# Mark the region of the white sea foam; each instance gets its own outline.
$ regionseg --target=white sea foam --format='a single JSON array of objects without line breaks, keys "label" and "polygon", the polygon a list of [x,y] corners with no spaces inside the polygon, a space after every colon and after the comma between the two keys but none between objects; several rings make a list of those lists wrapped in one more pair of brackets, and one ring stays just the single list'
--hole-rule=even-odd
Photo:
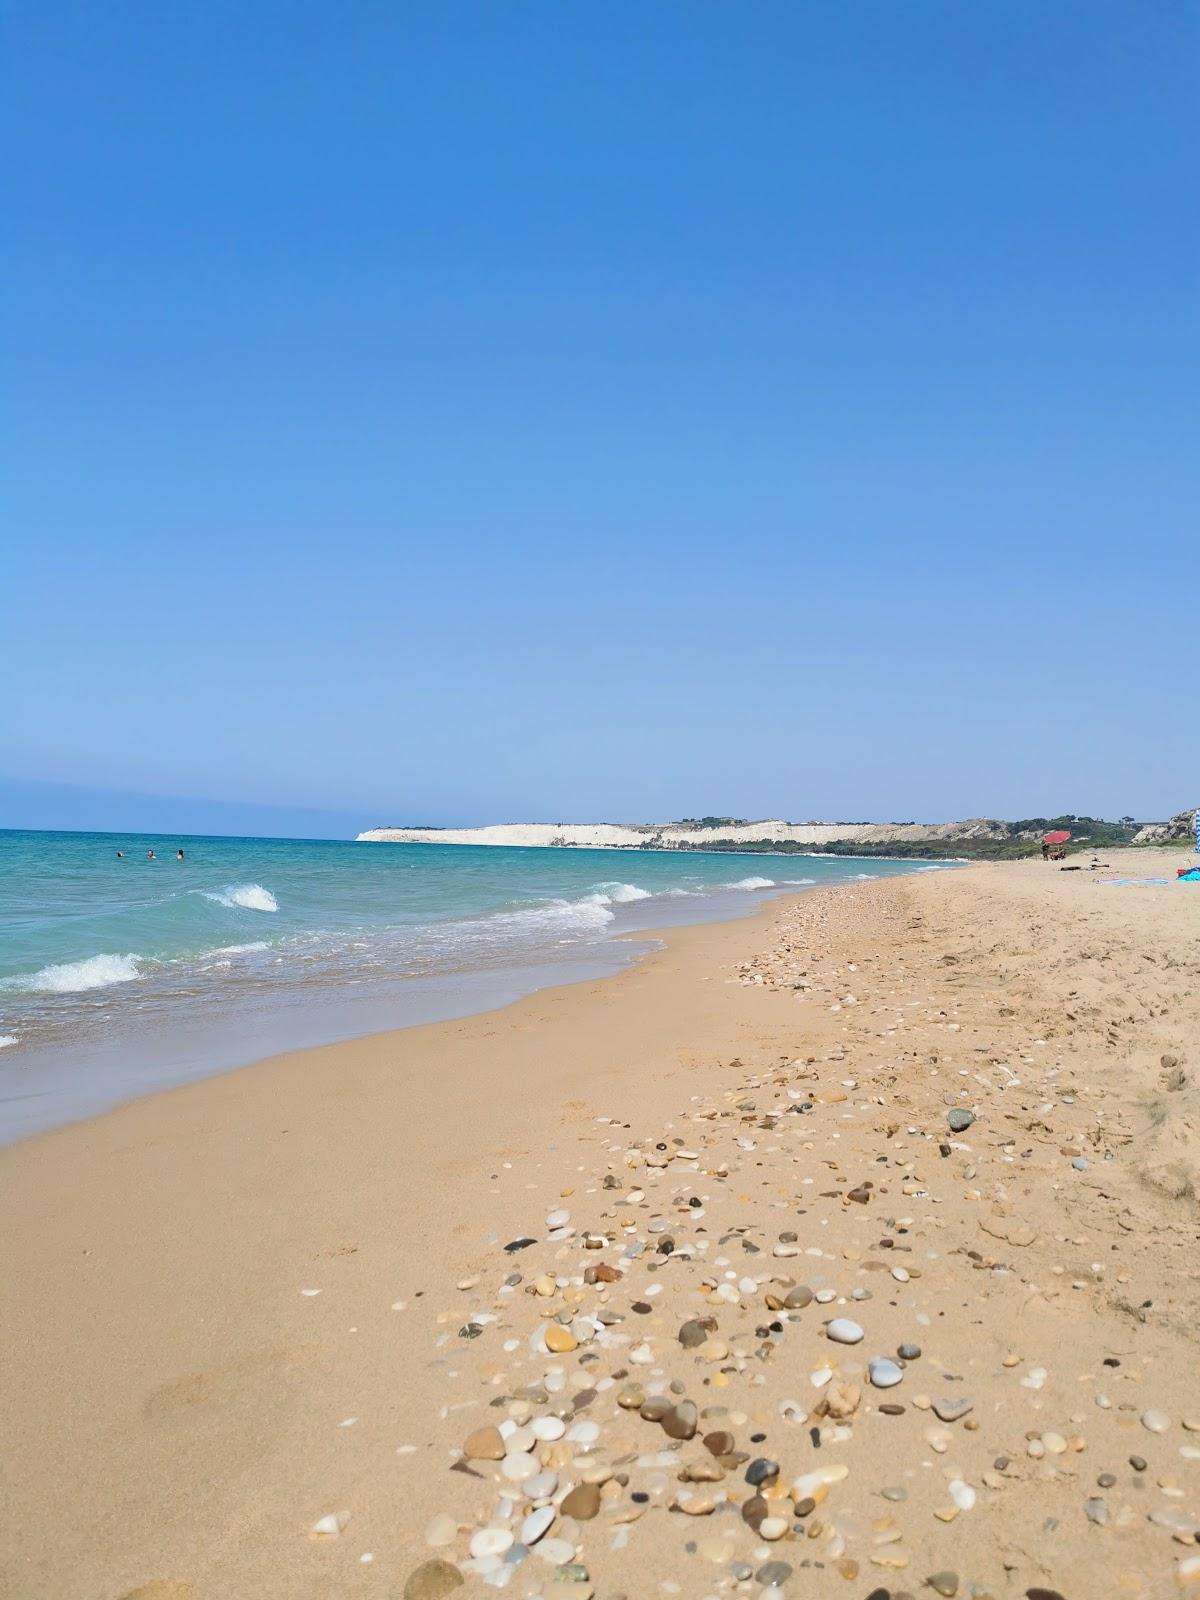
[{"label": "white sea foam", "polygon": [[0,1049],[12,1046],[18,1044],[18,1038],[14,1035],[0,1035]]},{"label": "white sea foam", "polygon": [[727,885],[731,888],[745,890],[756,890],[775,886],[775,881],[768,878],[754,876],[750,876]]},{"label": "white sea foam", "polygon": [[227,886],[223,891],[206,891],[206,898],[225,906],[272,913],[279,911],[279,905],[274,895],[268,889],[256,883]]},{"label": "white sea foam", "polygon": [[473,926],[486,930],[505,929],[509,928],[522,932],[556,928],[585,930],[602,928],[612,921],[614,916],[607,901],[599,896],[588,896],[576,901],[559,900],[551,903],[510,912],[501,913]]},{"label": "white sea foam", "polygon": [[270,947],[266,941],[257,941],[248,943],[235,944],[217,948],[206,954],[218,956],[264,951]]},{"label": "white sea foam", "polygon": [[859,873],[854,875],[854,878],[859,881],[873,881],[880,875],[869,873]]},{"label": "white sea foam", "polygon": [[650,898],[651,892],[632,884],[620,882],[600,884],[596,890],[584,898],[583,903],[601,905],[630,903]]},{"label": "white sea foam", "polygon": [[91,990],[134,980],[141,976],[138,963],[144,959],[136,954],[100,954],[75,962],[48,965],[33,975],[9,980],[5,987],[31,993],[71,993]]},{"label": "white sea foam", "polygon": [[810,878],[803,878],[799,879],[795,879],[781,880],[785,886],[802,886],[815,884],[817,880]]}]

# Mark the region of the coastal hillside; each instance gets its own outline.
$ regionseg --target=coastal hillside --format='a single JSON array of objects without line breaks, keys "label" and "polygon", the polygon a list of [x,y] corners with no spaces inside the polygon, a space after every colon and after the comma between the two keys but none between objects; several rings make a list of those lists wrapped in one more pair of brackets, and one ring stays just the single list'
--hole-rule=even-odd
[{"label": "coastal hillside", "polygon": [[1072,833],[1072,846],[1114,847],[1134,841],[1140,830],[1148,843],[1156,825],[1136,823],[1131,816],[1115,822],[1071,814],[1012,822],[988,818],[942,823],[804,823],[711,816],[661,824],[569,823],[507,823],[473,828],[379,827],[358,834],[360,842],[425,843],[492,846],[758,851],[780,854],[820,852],[834,854],[989,858],[1027,855],[1038,849],[1045,831],[1059,827]]}]

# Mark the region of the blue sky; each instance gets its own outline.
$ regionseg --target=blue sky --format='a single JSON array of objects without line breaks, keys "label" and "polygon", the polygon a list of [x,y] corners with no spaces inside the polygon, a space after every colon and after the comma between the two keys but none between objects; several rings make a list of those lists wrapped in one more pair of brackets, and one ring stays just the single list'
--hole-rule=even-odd
[{"label": "blue sky", "polygon": [[192,797],[201,829],[246,806],[280,832],[292,806],[371,822],[737,815],[901,819],[1078,811],[1158,817],[1195,801],[1199,776],[1193,725],[1196,475],[1185,454],[1195,423],[1197,14],[1184,4],[659,0],[520,3],[91,5],[9,0],[1,87],[11,246],[3,263],[7,551],[0,756],[9,822],[96,825],[120,790],[151,827],[155,796]]}]

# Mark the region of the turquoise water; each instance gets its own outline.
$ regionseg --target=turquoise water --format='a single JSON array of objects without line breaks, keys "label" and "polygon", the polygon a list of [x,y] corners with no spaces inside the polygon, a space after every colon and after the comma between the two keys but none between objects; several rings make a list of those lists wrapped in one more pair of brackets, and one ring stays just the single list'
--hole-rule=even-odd
[{"label": "turquoise water", "polygon": [[240,838],[125,837],[107,834],[0,831],[0,1139],[87,1113],[136,1093],[289,1048],[482,1009],[549,983],[612,971],[646,948],[613,935],[746,913],[773,891],[913,870],[909,863],[702,853],[373,844]]}]

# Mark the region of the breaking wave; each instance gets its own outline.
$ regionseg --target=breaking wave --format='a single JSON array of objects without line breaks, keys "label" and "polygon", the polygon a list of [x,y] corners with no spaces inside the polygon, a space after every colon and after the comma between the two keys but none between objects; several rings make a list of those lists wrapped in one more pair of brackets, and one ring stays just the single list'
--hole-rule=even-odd
[{"label": "breaking wave", "polygon": [[256,882],[238,885],[232,885],[221,891],[205,891],[205,897],[227,907],[235,907],[262,912],[278,912],[279,906],[275,896],[267,889]]},{"label": "breaking wave", "polygon": [[75,962],[48,965],[32,975],[9,980],[4,987],[31,993],[72,993],[101,988],[134,980],[141,976],[138,963],[146,958],[131,954],[100,954]]},{"label": "breaking wave", "polygon": [[582,903],[587,904],[601,905],[630,903],[650,898],[651,892],[632,884],[620,882],[612,882],[598,885],[595,891],[585,897]]},{"label": "breaking wave", "polygon": [[771,879],[757,876],[750,876],[727,885],[730,889],[755,890],[775,886],[775,881]]}]

